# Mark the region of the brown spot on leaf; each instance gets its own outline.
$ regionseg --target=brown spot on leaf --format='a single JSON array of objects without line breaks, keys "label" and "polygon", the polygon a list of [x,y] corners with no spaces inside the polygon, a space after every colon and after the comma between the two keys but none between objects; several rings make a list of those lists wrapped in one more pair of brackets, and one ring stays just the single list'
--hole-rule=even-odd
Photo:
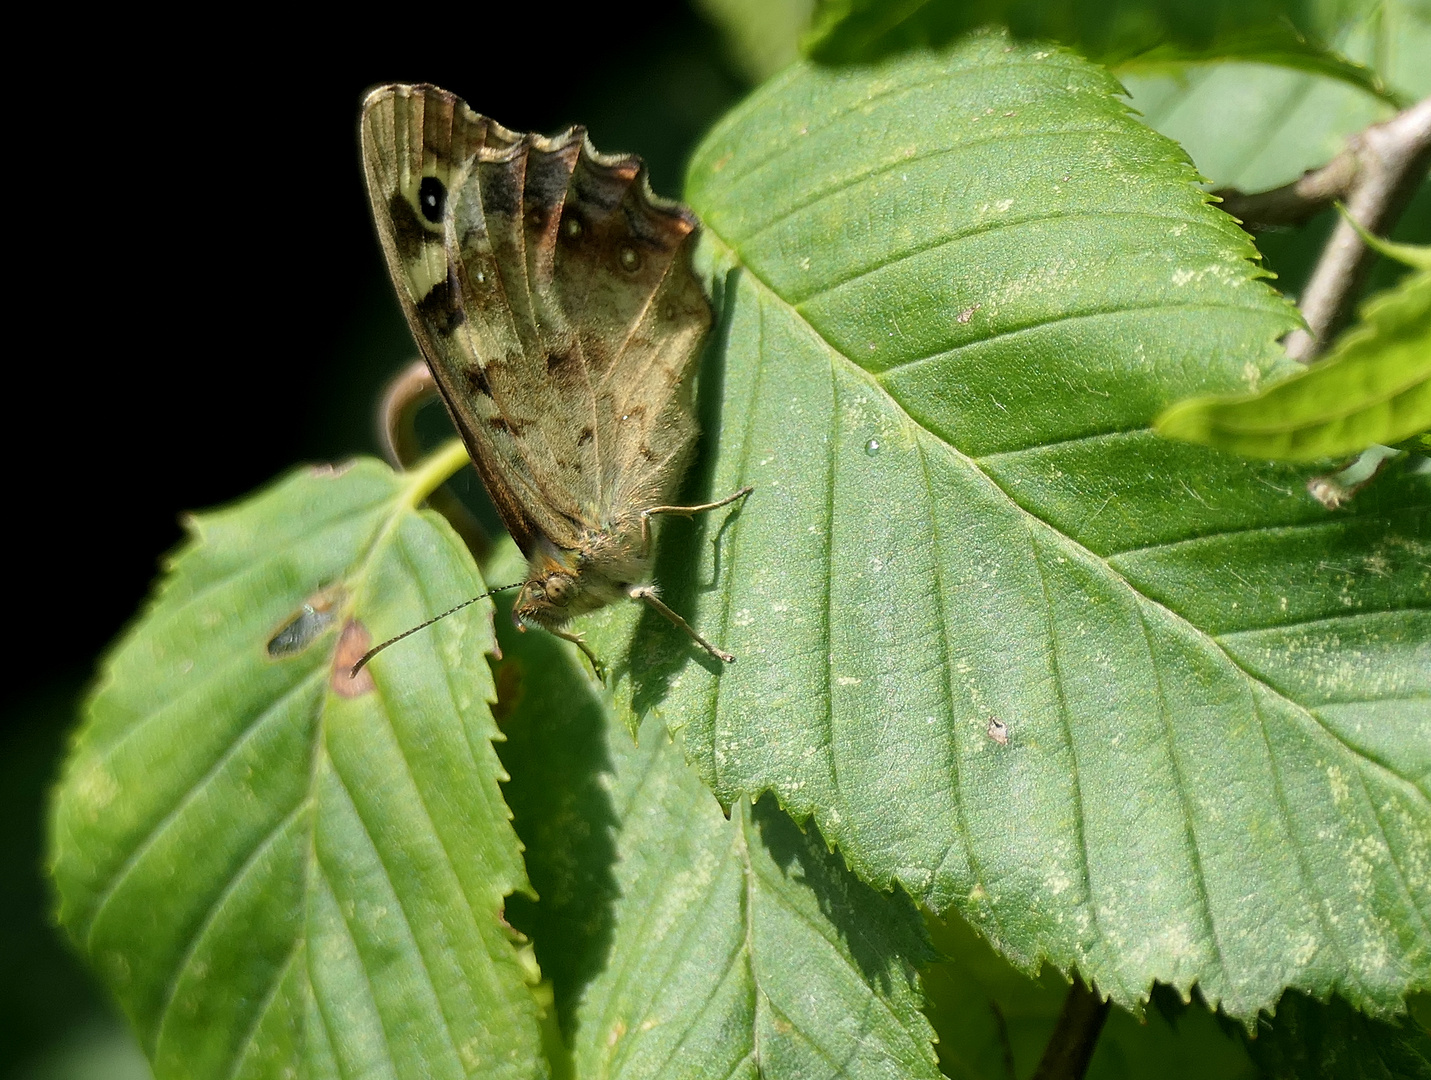
[{"label": "brown spot on leaf", "polygon": [[996,717],[991,717],[988,723],[987,730],[988,737],[1000,745],[1005,746],[1009,745],[1010,738],[1008,725]]},{"label": "brown spot on leaf", "polygon": [[346,698],[359,697],[376,690],[371,672],[365,667],[355,677],[351,674],[353,666],[366,654],[372,643],[371,635],[360,621],[350,620],[344,628],[334,655],[330,676],[330,687],[336,695]]}]

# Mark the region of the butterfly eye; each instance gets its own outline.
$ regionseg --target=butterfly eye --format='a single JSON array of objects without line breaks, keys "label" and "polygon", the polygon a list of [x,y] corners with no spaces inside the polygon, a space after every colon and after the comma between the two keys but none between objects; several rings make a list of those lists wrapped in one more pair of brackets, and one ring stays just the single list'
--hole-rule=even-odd
[{"label": "butterfly eye", "polygon": [[546,598],[553,604],[557,606],[565,606],[573,596],[575,583],[569,576],[562,574],[551,574],[546,581]]},{"label": "butterfly eye", "polygon": [[424,177],[421,182],[418,195],[419,207],[423,215],[429,222],[436,224],[442,221],[444,211],[446,191],[442,182],[435,177]]},{"label": "butterfly eye", "polygon": [[635,248],[628,245],[621,247],[618,256],[621,267],[629,272],[635,272],[641,265],[641,256]]},{"label": "butterfly eye", "polygon": [[563,235],[569,240],[579,239],[583,232],[583,226],[580,220],[573,216],[567,216],[563,219],[562,226]]}]

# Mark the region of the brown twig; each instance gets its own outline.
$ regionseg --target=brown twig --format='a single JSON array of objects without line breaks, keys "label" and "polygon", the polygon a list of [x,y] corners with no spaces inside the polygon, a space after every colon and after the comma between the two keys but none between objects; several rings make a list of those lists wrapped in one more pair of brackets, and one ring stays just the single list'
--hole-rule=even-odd
[{"label": "brown twig", "polygon": [[1236,218],[1251,232],[1298,226],[1308,221],[1337,200],[1345,197],[1357,175],[1359,156],[1349,147],[1325,165],[1306,172],[1294,182],[1274,189],[1249,194],[1234,188],[1218,189],[1212,193],[1221,199],[1221,209]]},{"label": "brown twig", "polygon": [[1100,999],[1095,991],[1086,986],[1075,972],[1056,1026],[1032,1080],[1081,1080],[1086,1073],[1100,1034],[1110,1010],[1110,1001]]},{"label": "brown twig", "polygon": [[[1382,233],[1390,227],[1423,179],[1431,156],[1431,96],[1384,123],[1371,126],[1358,137],[1359,170],[1346,199],[1348,214],[1371,233]],[[1348,221],[1339,220],[1299,301],[1308,330],[1295,330],[1287,339],[1288,355],[1305,362],[1315,358],[1348,319],[1357,293],[1375,256]]]},{"label": "brown twig", "polygon": [[[435,381],[425,361],[419,358],[391,379],[384,391],[377,414],[378,438],[386,459],[395,469],[406,470],[420,457],[422,450],[416,434],[414,421],[417,409],[437,393]],[[444,484],[428,497],[428,504],[448,519],[477,559],[484,559],[491,547],[491,540],[485,528],[455,493]]]},{"label": "brown twig", "polygon": [[[1249,231],[1304,222],[1338,198],[1346,203],[1349,214],[1372,234],[1388,230],[1423,179],[1431,159],[1431,100],[1431,96],[1384,122],[1375,124],[1348,140],[1347,148],[1327,165],[1307,173],[1296,182],[1274,190],[1249,195],[1233,190],[1219,192],[1225,210],[1242,220]],[[1374,255],[1347,221],[1338,222],[1299,300],[1308,329],[1292,331],[1285,343],[1289,355],[1304,362],[1314,359],[1347,320]]]},{"label": "brown twig", "polygon": [[377,417],[378,437],[386,460],[394,469],[406,469],[415,461],[419,453],[414,427],[414,416],[418,407],[436,392],[434,379],[425,361],[419,358],[390,380],[386,387],[380,403]]}]

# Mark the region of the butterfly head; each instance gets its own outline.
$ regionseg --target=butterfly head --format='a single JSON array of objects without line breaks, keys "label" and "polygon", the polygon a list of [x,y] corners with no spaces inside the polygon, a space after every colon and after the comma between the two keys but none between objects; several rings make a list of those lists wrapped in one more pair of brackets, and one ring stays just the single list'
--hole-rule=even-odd
[{"label": "butterfly head", "polygon": [[574,614],[569,610],[572,599],[580,592],[577,579],[565,573],[553,573],[542,579],[533,578],[524,583],[513,609],[513,618],[520,623],[528,622],[550,627],[564,623]]},{"label": "butterfly head", "polygon": [[548,543],[540,545],[543,550],[530,560],[528,576],[513,607],[513,619],[519,623],[534,623],[548,628],[562,625],[575,616],[600,606],[600,602],[593,603],[583,578],[581,557],[578,552],[561,550]]}]

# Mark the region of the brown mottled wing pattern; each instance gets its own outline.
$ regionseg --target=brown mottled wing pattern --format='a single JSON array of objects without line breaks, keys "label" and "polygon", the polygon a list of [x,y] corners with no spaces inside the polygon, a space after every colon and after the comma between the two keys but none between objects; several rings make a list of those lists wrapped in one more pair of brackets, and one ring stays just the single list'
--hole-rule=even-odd
[{"label": "brown mottled wing pattern", "polygon": [[651,196],[639,159],[598,155],[578,127],[552,139],[509,132],[434,86],[388,86],[370,93],[363,111],[362,142],[369,192],[389,266],[408,318],[489,492],[518,544],[529,554],[540,536],[561,548],[576,549],[583,534],[628,527],[642,508],[671,500],[697,433],[689,395],[694,363],[710,318],[709,307],[689,265],[696,221],[686,209]]}]

